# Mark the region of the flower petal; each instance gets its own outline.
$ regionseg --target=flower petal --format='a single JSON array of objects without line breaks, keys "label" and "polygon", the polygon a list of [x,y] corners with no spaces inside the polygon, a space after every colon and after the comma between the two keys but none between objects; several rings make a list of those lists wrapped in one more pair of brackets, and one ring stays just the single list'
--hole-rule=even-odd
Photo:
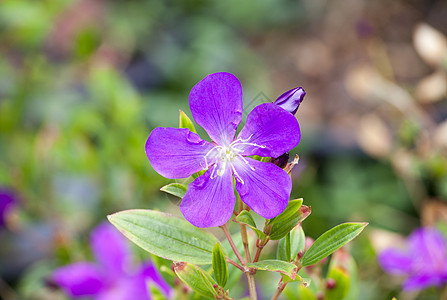
[{"label": "flower petal", "polygon": [[14,193],[11,190],[7,189],[0,188],[0,228],[4,226],[6,222],[8,215],[17,203],[16,202],[16,197]]},{"label": "flower petal", "polygon": [[446,252],[447,248],[445,239],[441,232],[434,228],[427,227],[423,228],[420,228],[414,231],[408,238],[408,245],[410,249],[415,255],[419,257],[423,257],[424,264],[430,263],[435,265],[440,263],[442,261],[446,261]]},{"label": "flower petal", "polygon": [[147,262],[147,263],[143,264],[142,268],[138,276],[139,276],[144,283],[148,280],[149,280],[159,287],[159,290],[163,292],[166,297],[168,298],[171,293],[172,289],[164,279],[159,272],[156,267],[152,264]]},{"label": "flower petal", "polygon": [[[225,224],[231,216],[235,205],[235,196],[233,188],[233,177],[230,169],[224,170],[222,176],[217,176],[212,179],[210,178],[214,168],[213,166],[204,174],[197,178],[190,184],[186,193],[180,205],[180,210],[188,221],[195,226],[200,227],[216,227]],[[217,167],[216,168],[215,172],[217,172]]]},{"label": "flower petal", "polygon": [[447,282],[445,274],[444,276],[440,274],[439,275],[425,274],[416,274],[411,276],[404,282],[403,286],[403,290],[407,292],[410,291],[418,290],[422,290],[427,288],[431,286],[435,286],[440,287]]},{"label": "flower petal", "polygon": [[115,282],[105,290],[95,297],[95,300],[130,300],[128,299],[137,300],[150,300],[149,293],[145,282],[136,276],[131,277],[124,277],[120,279]]},{"label": "flower petal", "polygon": [[146,143],[146,154],[153,168],[160,174],[165,177],[173,179],[188,177],[194,173],[202,170],[205,165],[204,157],[214,146],[214,145],[202,139],[196,134],[185,128],[180,129],[174,128],[163,128],[159,127],[152,131]]},{"label": "flower petal", "polygon": [[378,261],[381,266],[387,273],[398,274],[409,274],[412,269],[412,260],[409,253],[404,252],[397,249],[390,248],[382,251],[378,257]]},{"label": "flower petal", "polygon": [[126,239],[115,227],[107,223],[102,223],[92,231],[90,238],[91,247],[97,261],[103,268],[107,277],[118,278],[123,274],[126,268],[130,264],[131,256],[131,252]]},{"label": "flower petal", "polygon": [[[233,165],[236,171],[235,175],[237,179],[236,182],[236,188],[240,195],[242,201],[258,214],[265,218],[269,219],[275,217],[285,209],[288,203],[292,186],[291,179],[289,175],[283,170],[277,166],[271,163],[262,162],[249,158],[245,158],[249,164],[238,158]],[[241,178],[244,183],[239,182]]]},{"label": "flower petal", "polygon": [[215,73],[207,76],[192,88],[189,98],[190,108],[194,119],[208,134],[213,141],[220,145],[229,145],[232,141],[235,135],[237,127],[241,121],[243,108],[242,97],[242,90],[241,85],[237,78],[233,75],[228,73]]},{"label": "flower petal", "polygon": [[[247,143],[242,143],[237,145],[238,149],[244,150],[243,155],[257,155],[265,157],[277,157],[297,146],[301,136],[298,122],[294,116],[283,109],[272,103],[267,103],[256,106],[247,117],[247,120],[237,139]],[[257,146],[249,145],[248,143],[259,145]]]},{"label": "flower petal", "polygon": [[86,262],[79,262],[55,270],[51,277],[52,281],[64,289],[64,291],[72,297],[77,298],[79,297],[95,295],[102,291],[104,287],[104,283],[100,273],[96,265]]}]

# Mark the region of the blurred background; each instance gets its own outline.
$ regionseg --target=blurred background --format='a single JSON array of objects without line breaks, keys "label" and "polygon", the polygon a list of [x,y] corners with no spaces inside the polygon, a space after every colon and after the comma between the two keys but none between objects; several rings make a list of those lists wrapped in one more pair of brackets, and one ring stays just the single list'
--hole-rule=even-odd
[{"label": "blurred background", "polygon": [[304,197],[304,204],[312,206],[312,214],[304,223],[305,233],[315,238],[329,228],[345,221],[369,222],[370,226],[352,246],[352,252],[358,264],[359,288],[363,299],[390,299],[393,295],[405,299],[436,299],[436,291],[430,290],[401,295],[399,280],[383,273],[376,261],[377,252],[417,228],[446,221],[447,181],[447,2],[442,0],[374,0],[299,0],[155,1],[123,0],[2,0],[0,6],[0,193],[10,200],[0,224],[0,299],[64,299],[62,294],[48,286],[44,280],[55,267],[91,257],[88,240],[90,231],[110,213],[129,208],[152,208],[179,214],[177,201],[160,192],[158,188],[170,182],[152,169],[144,151],[146,139],[153,127],[177,127],[179,108],[189,114],[188,97],[190,89],[207,74],[224,71],[234,74],[242,83],[246,111],[263,102],[272,101],[287,90],[301,85],[308,93],[297,114],[303,139],[290,155],[300,154],[300,163],[293,171],[293,198]]}]

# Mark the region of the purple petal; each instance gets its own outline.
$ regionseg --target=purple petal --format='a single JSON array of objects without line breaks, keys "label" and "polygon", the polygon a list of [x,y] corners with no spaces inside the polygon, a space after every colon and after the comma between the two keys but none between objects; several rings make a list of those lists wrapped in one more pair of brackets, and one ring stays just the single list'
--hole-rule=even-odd
[{"label": "purple petal", "polygon": [[94,300],[130,300],[128,299],[137,300],[148,300],[150,299],[148,290],[144,281],[140,278],[136,276],[131,277],[125,277],[118,280],[111,285],[99,295]]},{"label": "purple petal", "polygon": [[[239,149],[245,151],[241,154],[245,156],[253,155],[257,155],[265,157],[277,157],[297,146],[301,136],[298,122],[294,116],[288,112],[272,103],[265,103],[254,108],[252,112],[248,115],[246,124],[239,134],[238,139],[245,143],[236,144]],[[250,144],[257,144],[258,146],[248,145]]]},{"label": "purple petal", "polygon": [[107,223],[103,223],[98,226],[95,229],[91,234],[90,243],[91,241],[91,247],[97,261],[103,268],[109,278],[118,278],[123,275],[126,268],[130,263],[131,253],[127,239],[114,227]]},{"label": "purple petal", "polygon": [[146,143],[146,154],[153,168],[160,174],[165,177],[173,179],[188,177],[194,173],[202,170],[205,165],[204,157],[214,146],[210,143],[202,139],[196,134],[185,128],[180,129],[174,128],[160,128],[153,129]]},{"label": "purple petal", "polygon": [[422,290],[431,286],[435,286],[440,287],[447,282],[445,276],[439,275],[420,274],[416,274],[411,276],[404,282],[403,286],[403,290],[406,291]]},{"label": "purple petal", "polygon": [[284,93],[280,96],[278,98],[274,103],[294,115],[297,111],[306,94],[306,93],[303,88],[299,87],[290,90]]},{"label": "purple petal", "polygon": [[16,198],[14,194],[11,190],[7,189],[0,188],[0,228],[4,226],[6,222],[7,217],[9,213],[13,208],[16,204]]},{"label": "purple petal", "polygon": [[416,230],[409,236],[408,241],[408,245],[413,254],[423,259],[425,265],[426,264],[437,265],[442,262],[445,262],[447,258],[446,253],[447,248],[445,239],[441,232],[434,228],[425,227],[427,228],[420,228]]},{"label": "purple petal", "polygon": [[[210,178],[214,168],[212,166],[205,174],[197,178],[190,184],[186,193],[180,205],[180,210],[188,221],[195,226],[200,227],[216,227],[225,224],[231,216],[235,205],[235,196],[233,188],[233,177],[230,169],[223,171],[222,177],[215,174],[213,179]],[[217,166],[214,172],[217,173]]]},{"label": "purple petal", "polygon": [[379,258],[378,256],[378,261],[381,266],[386,272],[394,274],[409,274],[412,269],[412,260],[409,253],[403,252],[396,249],[386,249],[380,253]]},{"label": "purple petal", "polygon": [[[292,186],[291,179],[289,175],[283,170],[277,166],[271,163],[262,162],[249,158],[245,158],[248,164],[241,159],[239,157],[234,164],[237,174],[235,173],[236,179],[236,188],[240,195],[243,202],[249,206],[254,211],[263,217],[269,219],[275,217],[285,209],[288,203]],[[243,179],[243,184],[239,181]]]},{"label": "purple petal", "polygon": [[163,292],[166,297],[169,297],[172,290],[172,289],[163,278],[159,272],[153,264],[149,263],[145,263],[142,268],[139,275],[141,279],[145,282],[149,280],[159,287],[159,290]]},{"label": "purple petal", "polygon": [[64,289],[66,293],[73,297],[78,298],[78,297],[95,295],[99,293],[104,287],[103,279],[96,265],[86,262],[81,262],[73,264],[55,270],[51,277],[52,281]]},{"label": "purple petal", "polygon": [[189,96],[190,107],[194,120],[205,130],[213,141],[220,145],[229,145],[232,141],[235,135],[237,127],[241,121],[243,108],[242,99],[242,89],[239,81],[234,75],[227,73],[215,73],[207,76],[193,87]]}]

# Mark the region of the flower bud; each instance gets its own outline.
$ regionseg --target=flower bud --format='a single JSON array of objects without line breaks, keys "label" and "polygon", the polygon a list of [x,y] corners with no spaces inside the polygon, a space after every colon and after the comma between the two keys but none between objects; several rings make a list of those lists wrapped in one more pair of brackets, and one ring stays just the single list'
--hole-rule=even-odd
[{"label": "flower bud", "polygon": [[271,162],[276,165],[280,167],[280,168],[284,168],[287,164],[289,159],[289,153],[287,152],[276,158],[271,158],[270,161]]},{"label": "flower bud", "polygon": [[284,93],[280,96],[278,98],[274,103],[289,112],[293,114],[294,114],[298,111],[299,106],[303,100],[306,93],[302,87],[297,87],[295,88],[290,90]]}]

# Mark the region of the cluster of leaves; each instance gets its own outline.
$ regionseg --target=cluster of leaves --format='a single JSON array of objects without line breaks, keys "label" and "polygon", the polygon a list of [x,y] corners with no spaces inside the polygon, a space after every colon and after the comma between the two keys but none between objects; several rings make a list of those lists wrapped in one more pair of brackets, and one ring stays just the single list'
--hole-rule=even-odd
[{"label": "cluster of leaves", "polygon": [[[162,212],[151,210],[128,210],[109,215],[109,221],[121,231],[126,237],[145,250],[157,256],[174,262],[172,268],[179,279],[197,293],[205,297],[220,299],[231,299],[228,290],[239,278],[242,272],[233,266],[236,258],[229,244],[219,240],[213,235],[192,225],[184,220]],[[303,199],[291,200],[283,213],[272,219],[266,220],[263,230],[258,228],[250,211],[243,210],[235,217],[233,221],[251,228],[257,238],[256,242],[257,252],[253,262],[248,262],[241,267],[242,271],[254,274],[258,269],[282,274],[278,289],[282,291],[289,282],[299,282],[307,286],[308,282],[297,274],[302,268],[312,266],[324,259],[356,237],[365,227],[367,223],[346,223],[338,225],[321,235],[306,252],[305,249],[305,235],[301,225],[305,218],[310,215],[311,211],[310,207],[302,205]],[[334,262],[331,266],[327,276],[337,283],[337,288],[328,289],[328,293],[341,294],[330,299],[344,299],[340,295],[345,295],[349,287],[349,277],[344,270]],[[278,240],[277,257],[273,259],[259,260],[260,253],[263,248],[271,240]],[[186,185],[174,183],[163,187],[162,190],[181,198],[186,193]],[[159,268],[167,274],[174,275],[170,268],[165,266]],[[236,235],[232,239],[237,240]],[[232,265],[228,266],[229,261]]]}]

